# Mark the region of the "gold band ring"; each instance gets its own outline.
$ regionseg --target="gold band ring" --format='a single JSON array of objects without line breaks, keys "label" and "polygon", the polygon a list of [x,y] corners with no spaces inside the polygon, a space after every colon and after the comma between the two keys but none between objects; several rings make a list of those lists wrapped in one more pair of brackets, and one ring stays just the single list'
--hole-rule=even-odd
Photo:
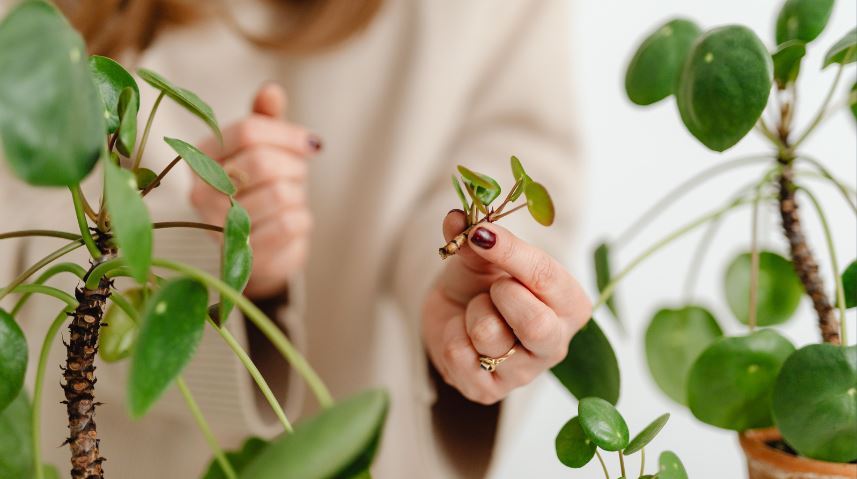
[{"label": "gold band ring", "polygon": [[500,364],[510,357],[516,352],[516,348],[517,344],[514,344],[508,352],[501,356],[496,358],[482,355],[479,356],[480,367],[485,370],[493,373]]}]

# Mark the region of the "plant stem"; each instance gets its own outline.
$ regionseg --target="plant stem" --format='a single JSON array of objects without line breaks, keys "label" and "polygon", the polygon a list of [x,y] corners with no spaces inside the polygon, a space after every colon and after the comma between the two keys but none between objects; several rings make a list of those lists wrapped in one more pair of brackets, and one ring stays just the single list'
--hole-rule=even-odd
[{"label": "plant stem", "polygon": [[621,449],[618,453],[619,461],[620,465],[620,469],[622,477],[627,477],[626,474],[624,459],[624,455]]},{"label": "plant stem", "polygon": [[759,277],[759,257],[760,255],[758,245],[758,225],[759,205],[763,183],[760,182],[756,187],[753,198],[751,228],[751,264],[750,283],[748,313],[748,325],[751,332],[755,330],[757,323],[757,304]]},{"label": "plant stem", "polygon": [[150,131],[154,118],[159,106],[165,95],[165,92],[161,91],[154,104],[149,114],[144,131],[133,165],[132,170],[136,170],[139,166],[146,146]]},{"label": "plant stem", "polygon": [[595,453],[601,465],[606,479],[611,479],[607,468],[604,460],[600,453],[599,453],[597,449],[596,448]]},{"label": "plant stem", "polygon": [[77,308],[78,302],[74,297],[63,291],[52,287],[40,284],[23,284],[15,287],[12,291],[14,293],[25,293],[29,294],[36,293],[53,297],[65,303],[71,309]]},{"label": "plant stem", "polygon": [[502,214],[492,214],[488,216],[488,221],[493,222],[497,221],[519,210],[528,206],[526,203],[523,203]]},{"label": "plant stem", "polygon": [[51,253],[34,264],[29,268],[17,276],[6,288],[0,289],[0,300],[8,294],[16,287],[20,285],[43,267],[49,264],[59,258],[77,249],[83,245],[82,240],[76,240]]},{"label": "plant stem", "polygon": [[645,463],[645,448],[641,448],[641,459],[639,476],[643,476],[644,475]]},{"label": "plant stem", "polygon": [[512,195],[516,192],[518,188],[521,188],[523,184],[523,180],[521,179],[516,181],[516,182],[503,201],[495,211],[497,215],[501,214],[503,210],[511,201]]},{"label": "plant stem", "polygon": [[98,283],[111,271],[124,266],[125,262],[124,258],[113,258],[96,265],[91,269],[86,277],[85,286],[88,289],[94,289],[98,287]]},{"label": "plant stem", "polygon": [[151,264],[185,274],[217,290],[226,298],[234,302],[237,307],[243,312],[247,319],[254,323],[290,364],[303,378],[323,407],[328,407],[333,404],[333,400],[325,385],[303,356],[296,349],[278,327],[256,306],[239,292],[217,278],[201,270],[191,266],[159,258],[154,258]]},{"label": "plant stem", "polygon": [[834,177],[826,167],[822,163],[815,159],[804,155],[801,155],[796,158],[799,161],[806,161],[816,167],[821,175],[826,178],[837,187],[842,194],[846,201],[855,213],[857,213],[857,203],[851,197],[854,193],[849,191],[849,187]]},{"label": "plant stem", "polygon": [[72,194],[75,213],[77,221],[81,234],[83,240],[90,254],[94,259],[98,259],[101,257],[101,253],[99,249],[96,245],[90,233],[88,223],[84,212],[82,196],[79,186],[69,188]]},{"label": "plant stem", "polygon": [[[60,263],[49,268],[36,279],[33,284],[41,285],[54,276],[63,272],[69,272],[82,279],[86,272],[84,268],[74,263]],[[31,295],[33,293],[24,293],[12,309],[11,313],[13,317],[19,312]]]},{"label": "plant stem", "polygon": [[756,127],[762,134],[764,136],[774,144],[780,152],[784,151],[786,147],[780,138],[777,137],[769,128],[766,124],[763,119],[760,118],[756,125]]},{"label": "plant stem", "polygon": [[223,228],[218,226],[199,222],[194,222],[176,221],[174,222],[159,222],[153,223],[153,229],[183,228],[193,228],[223,233]]},{"label": "plant stem", "polygon": [[815,117],[806,129],[791,146],[790,151],[796,151],[798,147],[799,147],[821,122],[827,112],[827,108],[830,103],[841,78],[845,64],[840,64],[833,82]]},{"label": "plant stem", "polygon": [[0,240],[6,239],[26,237],[52,237],[70,240],[82,240],[80,235],[73,233],[51,230],[23,230],[4,233],[0,233]]},{"label": "plant stem", "polygon": [[141,192],[141,196],[145,196],[158,185],[165,177],[169,172],[182,158],[181,156],[176,156],[161,172],[154,181],[153,181]]},{"label": "plant stem", "polygon": [[32,429],[32,435],[33,465],[36,476],[36,479],[44,479],[44,474],[41,456],[41,433],[40,429],[41,417],[41,401],[43,393],[43,389],[44,379],[51,343],[64,323],[67,317],[67,310],[63,310],[57,316],[51,324],[44,338],[37,367],[35,381],[33,391],[31,425]]},{"label": "plant stem", "polygon": [[237,474],[229,462],[212,431],[208,423],[183,378],[180,376],[176,379],[176,383],[190,411],[197,423],[217,461],[227,478],[232,479],[237,479]]}]

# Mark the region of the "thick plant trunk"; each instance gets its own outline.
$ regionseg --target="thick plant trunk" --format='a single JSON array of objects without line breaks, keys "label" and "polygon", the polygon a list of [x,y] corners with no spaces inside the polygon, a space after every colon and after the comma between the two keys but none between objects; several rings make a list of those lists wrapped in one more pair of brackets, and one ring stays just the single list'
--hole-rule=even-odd
[{"label": "thick plant trunk", "polygon": [[792,263],[804,287],[807,294],[811,299],[816,312],[823,341],[827,343],[840,344],[839,323],[834,308],[829,299],[819,272],[817,263],[807,243],[806,238],[802,230],[801,221],[795,196],[795,186],[793,180],[794,173],[791,161],[787,160],[780,160],[783,166],[781,175],[779,179],[779,206],[784,234],[789,244]]}]

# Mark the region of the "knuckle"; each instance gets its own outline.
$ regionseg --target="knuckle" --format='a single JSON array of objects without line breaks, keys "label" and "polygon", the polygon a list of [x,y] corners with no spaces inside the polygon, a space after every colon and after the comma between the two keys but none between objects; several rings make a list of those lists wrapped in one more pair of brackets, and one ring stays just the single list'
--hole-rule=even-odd
[{"label": "knuckle", "polygon": [[292,194],[287,184],[281,183],[276,183],[272,190],[272,194],[274,202],[280,204],[289,204]]},{"label": "knuckle", "polygon": [[556,277],[556,271],[557,267],[555,262],[547,258],[543,258],[533,261],[532,279],[533,287],[538,290],[545,290],[551,286]]},{"label": "knuckle", "polygon": [[236,134],[236,139],[240,147],[246,147],[254,144],[256,141],[257,122],[252,116],[242,121],[237,125]]},{"label": "knuckle", "polygon": [[523,334],[529,341],[536,343],[541,343],[549,340],[555,334],[554,321],[554,316],[551,310],[545,309],[534,314],[526,323]]},{"label": "knuckle", "polygon": [[460,354],[458,344],[455,342],[447,342],[443,347],[441,351],[441,356],[448,366],[455,363]]},{"label": "knuckle", "polygon": [[500,329],[497,323],[497,318],[492,316],[484,316],[475,320],[470,335],[472,341],[481,345],[489,344],[498,341],[500,334]]}]

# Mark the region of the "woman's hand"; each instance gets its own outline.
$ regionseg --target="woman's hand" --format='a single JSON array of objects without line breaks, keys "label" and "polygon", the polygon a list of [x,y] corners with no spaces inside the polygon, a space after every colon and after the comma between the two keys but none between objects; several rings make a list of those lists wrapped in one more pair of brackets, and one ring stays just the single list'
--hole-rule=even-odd
[{"label": "woman's hand", "polygon": [[[256,299],[273,295],[285,290],[287,284],[304,266],[308,253],[312,217],[307,205],[306,181],[308,169],[307,160],[322,148],[319,138],[300,126],[285,121],[282,117],[286,108],[286,96],[282,88],[274,84],[267,84],[260,88],[256,96],[249,116],[223,130],[223,146],[213,137],[204,142],[200,148],[223,165],[238,189],[236,199],[248,212],[252,220],[251,243],[254,254],[253,272],[245,292],[250,297]],[[206,222],[222,226],[229,204],[228,199],[197,178],[192,189],[191,198],[192,203]]]},{"label": "woman's hand", "polygon": [[[506,397],[511,390],[527,384],[565,357],[570,339],[591,316],[591,304],[576,280],[555,260],[543,251],[528,244],[496,224],[481,224],[469,234],[467,245],[452,257],[425,302],[422,315],[423,338],[430,358],[445,381],[456,388],[469,400],[484,404],[492,404]],[[465,228],[465,215],[459,210],[453,210],[443,221],[444,236],[448,241]],[[480,368],[479,356],[501,357],[514,346],[517,350],[492,373]]]}]

